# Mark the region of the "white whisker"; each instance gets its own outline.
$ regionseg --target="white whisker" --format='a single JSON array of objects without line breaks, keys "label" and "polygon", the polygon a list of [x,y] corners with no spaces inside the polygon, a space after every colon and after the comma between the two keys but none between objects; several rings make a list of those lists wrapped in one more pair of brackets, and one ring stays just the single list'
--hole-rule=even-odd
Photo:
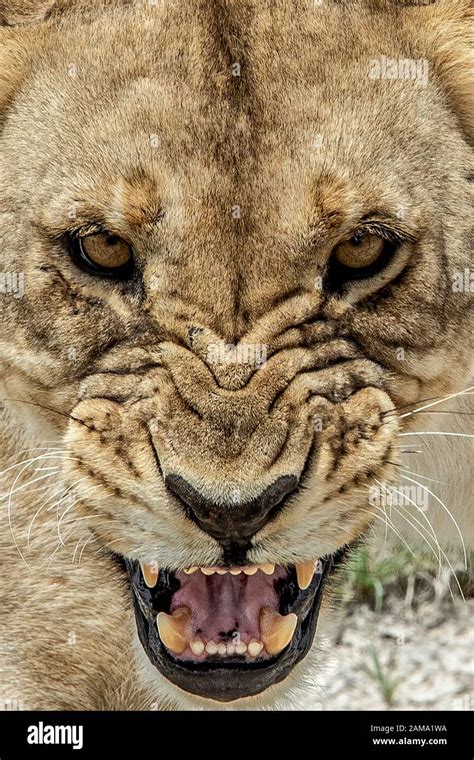
[{"label": "white whisker", "polygon": [[457,522],[452,513],[440,498],[429,489],[428,487],[409,477],[400,473],[402,478],[411,482],[419,486],[429,494],[439,503],[449,516],[455,526],[459,536],[461,540],[464,556],[464,564],[466,570],[468,566],[467,558],[467,554],[464,539],[461,531]]},{"label": "white whisker", "polygon": [[[409,519],[405,516],[401,514],[396,505],[391,505],[400,516],[403,519],[410,524],[412,528],[416,531],[427,544],[438,562],[440,570],[442,566],[441,561],[441,548],[435,533],[432,528],[431,523],[428,521],[431,528],[431,534],[435,541],[438,552],[438,554],[425,534]],[[423,514],[416,503],[409,497],[394,487],[395,492],[404,498]],[[379,481],[375,478],[375,482],[388,494],[391,492]],[[413,515],[411,515],[414,521],[424,530],[422,523]]]},{"label": "white whisker", "polygon": [[468,438],[474,438],[474,434],[457,433],[453,432],[439,431],[425,431],[419,432],[414,431],[410,432],[397,433],[398,437],[408,436],[412,435],[425,436],[433,435],[440,436],[446,436]]},{"label": "white whisker", "polygon": [[385,511],[381,507],[377,506],[376,507],[384,516],[384,518],[369,510],[363,509],[360,510],[380,520],[392,530],[399,539],[405,546],[410,554],[414,557],[416,556],[406,541],[397,529]]},{"label": "white whisker", "polygon": [[470,392],[474,390],[474,385],[464,390],[451,394],[449,394],[442,398],[420,407],[414,410],[405,413],[399,416],[399,419],[402,419],[406,417],[411,416],[420,412],[438,405],[448,400],[461,396],[466,395],[470,395]]},{"label": "white whisker", "polygon": [[412,471],[403,466],[401,468],[403,472],[405,472],[435,483],[451,487],[448,483],[431,478]]}]

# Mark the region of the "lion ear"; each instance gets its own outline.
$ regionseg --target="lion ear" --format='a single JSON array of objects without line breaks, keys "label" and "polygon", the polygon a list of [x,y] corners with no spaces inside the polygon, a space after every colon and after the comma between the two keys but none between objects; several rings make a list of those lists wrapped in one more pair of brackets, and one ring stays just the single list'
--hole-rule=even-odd
[{"label": "lion ear", "polygon": [[38,22],[45,18],[45,17],[55,3],[55,0],[0,0],[0,26],[14,26]]},{"label": "lion ear", "polygon": [[433,5],[418,9],[421,34],[426,42],[427,57],[429,58],[433,74],[438,77],[441,85],[448,97],[452,108],[457,115],[461,126],[466,133],[470,141],[474,141],[474,3],[470,0],[438,0]]}]

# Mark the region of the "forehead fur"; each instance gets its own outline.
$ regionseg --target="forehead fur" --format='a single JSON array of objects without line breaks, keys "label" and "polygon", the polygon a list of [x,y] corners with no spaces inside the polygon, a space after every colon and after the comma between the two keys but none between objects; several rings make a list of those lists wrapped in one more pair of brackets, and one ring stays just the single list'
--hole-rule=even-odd
[{"label": "forehead fur", "polygon": [[[337,154],[338,180],[370,157],[396,161],[403,141],[405,155],[431,149],[439,122],[445,95],[435,73],[439,24],[428,8],[403,8],[397,3],[362,3],[315,6],[302,0],[295,5],[246,2],[185,3],[103,2],[30,3],[23,7],[25,18],[36,19],[35,9],[48,5],[47,21],[30,32],[2,33],[9,80],[15,81],[13,59],[23,44],[34,61],[24,85],[30,104],[33,99],[42,118],[35,150],[45,141],[79,169],[99,171],[110,184],[113,165],[119,178],[136,170],[138,161],[154,176],[162,166],[186,175],[191,157],[208,189],[213,183],[211,164],[238,178],[261,149],[271,159],[276,154],[281,172],[295,173],[290,163],[301,159],[312,174],[321,151],[330,165]],[[425,60],[430,74],[429,88],[412,81],[372,81],[368,75],[369,62],[381,58]],[[447,23],[450,18],[454,41],[458,42],[466,3],[451,3],[451,12],[442,1],[438,12]],[[456,71],[466,93],[465,73],[460,74],[447,40],[439,57],[439,71]],[[417,27],[417,12],[427,21],[426,40]],[[17,4],[9,2],[3,15],[19,14]],[[465,94],[457,116],[466,122]],[[468,51],[467,40],[457,46],[457,63],[462,50]],[[453,77],[446,90],[453,99],[456,83]],[[86,143],[86,152],[74,153],[74,146]],[[379,137],[389,127],[392,140]],[[13,81],[4,84],[12,98]],[[58,86],[51,92],[51,76]],[[25,77],[18,78],[18,91]]]}]

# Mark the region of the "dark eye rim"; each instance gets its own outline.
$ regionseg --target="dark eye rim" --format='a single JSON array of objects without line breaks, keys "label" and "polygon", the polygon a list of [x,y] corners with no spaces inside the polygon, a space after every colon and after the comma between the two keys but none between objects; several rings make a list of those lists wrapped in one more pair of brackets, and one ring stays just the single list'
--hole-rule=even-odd
[{"label": "dark eye rim", "polygon": [[[135,264],[132,247],[130,246],[131,257],[124,265],[113,268],[103,267],[95,263],[88,255],[83,244],[83,240],[91,235],[73,235],[69,237],[68,246],[73,263],[80,269],[85,272],[94,276],[112,280],[124,281],[132,279],[135,272]],[[116,236],[112,233],[106,233],[111,237]]]},{"label": "dark eye rim", "polygon": [[[333,251],[329,263],[327,277],[331,289],[336,291],[346,284],[351,282],[363,280],[371,278],[383,271],[390,263],[401,246],[402,241],[384,240],[382,237],[383,242],[383,246],[379,256],[373,263],[365,267],[357,268],[353,268],[343,264],[336,259]],[[354,241],[359,239],[354,237]]]}]

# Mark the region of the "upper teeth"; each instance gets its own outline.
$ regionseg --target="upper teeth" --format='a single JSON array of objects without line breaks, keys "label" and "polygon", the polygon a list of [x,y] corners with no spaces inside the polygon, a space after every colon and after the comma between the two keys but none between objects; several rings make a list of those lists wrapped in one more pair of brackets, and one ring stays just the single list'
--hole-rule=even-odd
[{"label": "upper teeth", "polygon": [[243,573],[250,576],[255,574],[260,569],[265,575],[272,575],[275,570],[275,565],[271,563],[266,563],[264,564],[226,568],[222,567],[203,567],[193,566],[184,570],[185,574],[192,574],[199,570],[205,575],[208,576],[215,574],[223,575],[229,573],[232,575],[237,575]]},{"label": "upper teeth", "polygon": [[[272,562],[262,564],[227,568],[219,567],[204,567],[192,566],[184,570],[187,575],[192,574],[200,570],[204,575],[209,576],[216,574],[222,575],[229,573],[234,576],[244,573],[249,576],[253,576],[260,569],[265,575],[272,575],[275,571],[275,566]],[[296,572],[299,589],[304,590],[308,588],[313,578],[316,567],[316,561],[310,560],[296,565]],[[142,572],[146,585],[150,588],[154,588],[158,581],[159,573],[159,569],[156,562],[148,563],[140,563]]]},{"label": "upper teeth", "polygon": [[140,565],[141,569],[146,585],[150,588],[154,588],[158,581],[159,574],[159,570],[158,566],[156,562],[149,563],[145,563],[141,562]]},{"label": "upper teeth", "polygon": [[313,578],[316,566],[316,561],[308,561],[303,563],[296,565],[296,569],[297,579],[299,587],[303,590],[309,587]]}]

